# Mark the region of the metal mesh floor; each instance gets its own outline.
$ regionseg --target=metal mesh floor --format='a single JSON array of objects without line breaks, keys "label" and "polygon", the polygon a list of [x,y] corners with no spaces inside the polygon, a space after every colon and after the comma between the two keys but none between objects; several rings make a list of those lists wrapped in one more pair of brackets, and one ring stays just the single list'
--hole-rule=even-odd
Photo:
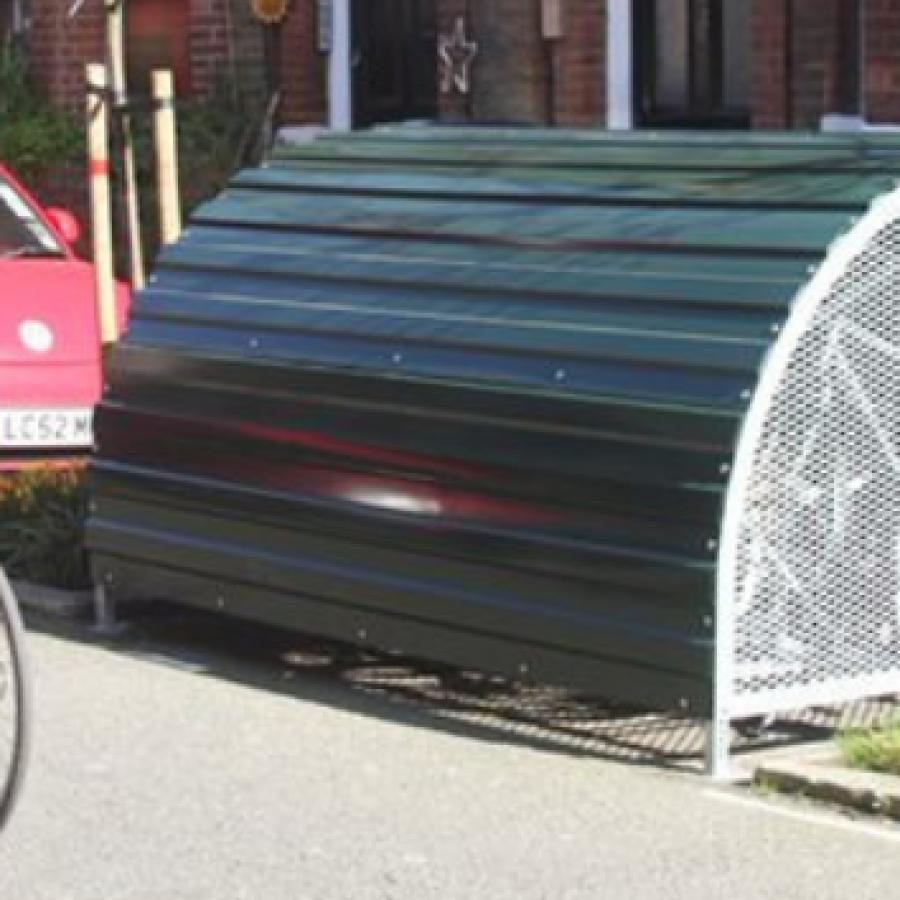
[{"label": "metal mesh floor", "polygon": [[[586,697],[558,688],[509,682],[479,673],[462,671],[427,672],[414,663],[386,664],[362,660],[342,672],[342,677],[367,694],[381,696],[393,703],[408,702],[431,717],[459,723],[512,741],[533,744],[545,750],[702,773],[706,770],[707,722],[670,712],[651,712],[625,708],[601,697]],[[841,728],[881,725],[895,720],[900,709],[900,698],[884,697],[831,706],[814,706],[784,713],[763,722],[754,719],[733,724],[730,751],[735,759],[756,752],[829,739]]]},{"label": "metal mesh floor", "polygon": [[[238,681],[257,688],[344,706],[365,715],[376,715],[419,727],[445,729],[470,739],[508,742],[548,752],[700,773],[704,772],[708,723],[673,712],[640,710],[617,704],[602,696],[579,695],[559,686],[516,682],[495,675],[372,651],[354,646],[190,610],[155,607],[131,620],[130,630],[112,646],[115,650],[210,676]],[[876,724],[894,719],[900,710],[900,698],[888,697],[843,705],[814,707],[778,716],[761,731],[739,725],[730,731],[731,749],[735,755],[827,738],[838,728]]]}]

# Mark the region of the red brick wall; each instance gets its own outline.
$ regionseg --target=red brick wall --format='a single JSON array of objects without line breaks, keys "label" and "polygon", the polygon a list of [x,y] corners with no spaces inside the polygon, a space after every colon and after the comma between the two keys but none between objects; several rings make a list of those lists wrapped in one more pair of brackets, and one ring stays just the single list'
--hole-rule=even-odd
[{"label": "red brick wall", "polygon": [[[823,116],[830,113],[857,113],[849,66],[859,65],[848,21],[849,0],[755,0],[754,23],[754,46],[753,125],[759,128],[818,128]],[[900,0],[872,0],[867,5],[864,19],[867,29],[865,58],[868,71],[869,118],[900,119]]]},{"label": "red brick wall", "polygon": [[[34,72],[51,99],[60,106],[80,111],[84,102],[84,64],[89,61],[104,61],[106,54],[103,0],[86,0],[76,19],[68,19],[69,3],[58,0],[31,0],[31,26],[28,36],[28,46]],[[190,3],[190,23],[188,36],[193,94],[197,96],[208,96],[220,87],[225,78],[238,77],[248,69],[261,78],[261,55],[260,26],[241,13],[245,0],[171,0]],[[247,59],[248,54],[255,54],[254,59]]]},{"label": "red brick wall", "polygon": [[228,76],[232,74],[235,61],[230,51],[228,29],[230,11],[226,10],[227,0],[190,0],[189,48],[192,90],[195,96],[208,96],[214,93]]},{"label": "red brick wall", "polygon": [[189,4],[182,2],[173,3],[169,0],[128,0],[125,38],[128,58],[128,81],[133,92],[139,95],[146,95],[151,89],[153,70],[162,67],[172,68],[175,80],[175,89],[179,97],[188,96],[191,91],[192,77],[189,38],[190,28],[190,13]]},{"label": "red brick wall", "polygon": [[[560,124],[602,124],[605,118],[605,67],[606,0],[565,0],[565,37],[557,46],[555,99],[547,83],[554,63],[539,33],[539,0],[437,0],[440,32],[449,33],[457,17],[469,13],[469,35],[480,43],[480,54],[473,68],[473,96],[445,95],[438,98],[441,118],[546,122],[553,118]],[[822,115],[836,110],[840,74],[839,27],[834,11],[839,0],[746,0],[753,3],[753,125],[760,128],[815,127]],[[67,18],[68,3],[57,0],[31,0],[31,29],[28,39],[34,69],[54,102],[79,111],[83,105],[83,68],[86,61],[104,59],[102,0],[87,0],[75,21]],[[190,48],[193,88],[200,95],[211,93],[225,76],[262,79],[262,48],[260,27],[246,19],[246,0],[234,0],[229,13],[225,0],[185,0],[191,3]],[[282,50],[283,122],[322,122],[327,118],[327,57],[315,48],[315,4],[310,0],[295,0],[281,31]],[[866,0],[866,37],[865,115],[874,122],[900,122],[900,0]],[[234,31],[229,42],[229,21]]]},{"label": "red brick wall", "polygon": [[791,119],[791,104],[788,86],[790,77],[788,47],[790,36],[788,14],[789,0],[752,0],[754,4],[752,41],[753,49],[752,119],[754,127],[774,129],[786,127]]},{"label": "red brick wall", "polygon": [[31,26],[27,40],[32,69],[52,101],[61,106],[80,111],[84,105],[84,67],[86,62],[105,60],[104,15],[102,4],[96,0],[88,0],[75,20],[67,18],[69,4],[54,0],[31,0],[30,12]]},{"label": "red brick wall", "polygon": [[867,0],[864,22],[866,49],[866,74],[864,88],[864,107],[867,118],[873,122],[900,122],[900,0]]},{"label": "red brick wall", "polygon": [[316,46],[316,26],[314,3],[310,0],[295,0],[289,13],[281,28],[281,72],[282,94],[281,121],[290,124],[322,123],[327,121],[327,54],[319,52]]},{"label": "red brick wall", "polygon": [[792,114],[790,123],[793,127],[817,129],[823,115],[837,110],[838,50],[838,0],[794,0],[790,52],[792,80]]},{"label": "red brick wall", "polygon": [[556,121],[562,125],[601,125],[605,123],[607,90],[606,37],[607,31],[606,0],[581,0],[575,3],[570,0],[565,9],[565,38],[560,42]]},{"label": "red brick wall", "polygon": [[233,68],[242,97],[250,101],[262,102],[266,92],[266,72],[263,28],[253,15],[248,0],[231,0],[231,12],[232,46],[229,52],[233,55]]}]

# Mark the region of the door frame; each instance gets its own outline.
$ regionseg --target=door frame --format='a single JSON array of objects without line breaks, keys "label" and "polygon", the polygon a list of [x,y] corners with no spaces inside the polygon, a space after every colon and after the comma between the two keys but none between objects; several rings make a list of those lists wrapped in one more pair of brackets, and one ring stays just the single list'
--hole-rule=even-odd
[{"label": "door frame", "polygon": [[635,122],[635,64],[633,0],[608,0],[607,5],[607,127],[612,130],[633,130]]},{"label": "door frame", "polygon": [[[607,127],[616,130],[630,130],[634,128],[634,101],[635,63],[633,23],[634,19],[633,0],[608,0],[607,29]],[[352,75],[351,0],[330,0],[332,20],[331,46],[329,55],[328,120],[329,128],[336,131],[349,131],[353,127]]]},{"label": "door frame", "polygon": [[352,77],[351,0],[331,0],[332,31],[328,71],[328,124],[330,129],[336,131],[348,131],[352,129],[353,118]]}]

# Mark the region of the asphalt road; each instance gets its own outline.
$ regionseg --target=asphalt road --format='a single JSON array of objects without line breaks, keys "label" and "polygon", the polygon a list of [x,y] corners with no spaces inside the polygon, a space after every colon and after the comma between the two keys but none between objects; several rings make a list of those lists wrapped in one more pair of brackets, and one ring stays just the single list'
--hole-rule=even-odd
[{"label": "asphalt road", "polygon": [[[480,723],[478,715],[459,717],[457,704],[436,699],[411,701],[402,678],[380,690],[377,663],[366,674],[306,647],[285,659],[289,645],[268,644],[265,635],[186,637],[175,623],[109,646],[93,643],[78,629],[41,628],[30,633],[38,686],[36,746],[23,805],[0,841],[1,900],[290,900],[530,898],[666,898],[768,898],[860,900],[900,895],[900,831],[857,823],[806,806],[771,802],[736,789],[715,788],[693,773],[599,759],[588,748],[544,739],[538,729]],[[413,685],[432,683],[420,674]]]}]

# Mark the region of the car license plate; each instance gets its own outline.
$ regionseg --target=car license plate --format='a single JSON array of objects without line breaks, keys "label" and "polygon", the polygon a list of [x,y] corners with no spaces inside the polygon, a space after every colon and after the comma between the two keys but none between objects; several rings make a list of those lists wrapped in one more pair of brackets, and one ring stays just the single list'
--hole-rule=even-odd
[{"label": "car license plate", "polygon": [[23,447],[28,448],[90,446],[93,442],[93,430],[92,426],[93,412],[92,408],[68,408],[56,409],[36,408],[14,410],[0,409],[0,447]]}]

